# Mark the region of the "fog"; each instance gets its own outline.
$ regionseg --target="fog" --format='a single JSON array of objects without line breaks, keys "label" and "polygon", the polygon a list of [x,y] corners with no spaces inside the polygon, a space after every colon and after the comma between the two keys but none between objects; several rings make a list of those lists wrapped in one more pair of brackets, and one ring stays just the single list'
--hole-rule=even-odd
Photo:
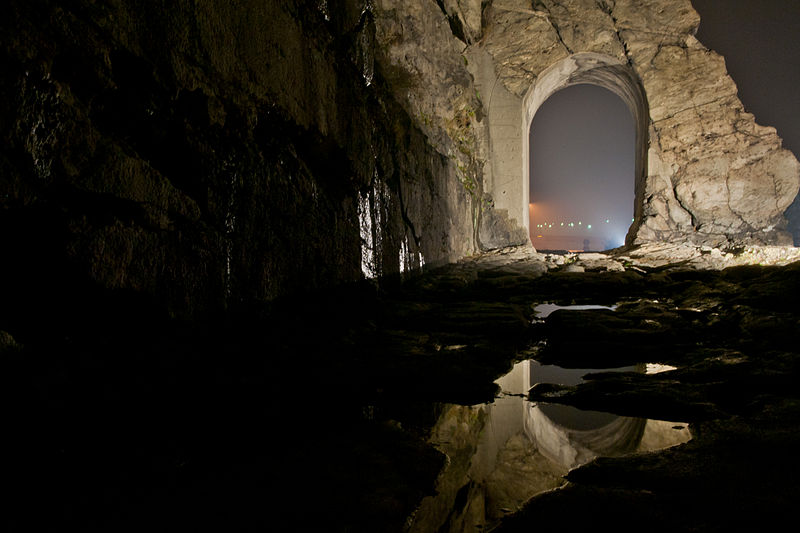
[{"label": "fog", "polygon": [[575,85],[553,94],[538,110],[533,120],[530,132],[531,168],[530,200],[531,238],[535,248],[545,250],[604,250],[621,246],[631,223],[634,209],[635,131],[633,117],[624,102],[609,90],[593,85]]}]

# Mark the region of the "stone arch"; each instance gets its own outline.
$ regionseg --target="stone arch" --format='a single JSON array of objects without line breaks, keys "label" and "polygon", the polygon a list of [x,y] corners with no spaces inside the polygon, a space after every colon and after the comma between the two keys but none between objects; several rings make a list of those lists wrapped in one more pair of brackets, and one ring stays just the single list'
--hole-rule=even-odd
[{"label": "stone arch", "polygon": [[626,239],[628,245],[669,242],[734,249],[754,245],[784,245],[792,243],[784,213],[800,190],[800,162],[784,147],[774,128],[759,125],[738,98],[736,85],[727,73],[724,59],[695,39],[699,18],[688,0],[649,2],[610,2],[567,1],[541,4],[542,10],[529,9],[530,4],[504,2],[483,12],[487,20],[485,36],[469,55],[476,90],[487,97],[484,103],[487,118],[484,173],[485,215],[480,221],[481,243],[498,247],[514,244],[515,228],[523,229],[523,242],[529,238],[529,179],[527,134],[533,112],[553,92],[570,84],[593,83],[616,93],[630,106],[638,132],[634,220]]},{"label": "stone arch", "polygon": [[536,79],[523,98],[522,165],[524,210],[527,214],[527,204],[530,193],[530,162],[529,133],[532,121],[539,107],[554,93],[569,86],[580,84],[590,84],[599,86],[609,90],[621,98],[628,107],[633,117],[635,126],[635,188],[634,221],[626,238],[626,245],[631,243],[642,217],[647,169],[648,136],[649,114],[647,100],[643,87],[634,71],[626,64],[613,57],[597,53],[587,52],[573,54],[555,63],[543,71]]}]

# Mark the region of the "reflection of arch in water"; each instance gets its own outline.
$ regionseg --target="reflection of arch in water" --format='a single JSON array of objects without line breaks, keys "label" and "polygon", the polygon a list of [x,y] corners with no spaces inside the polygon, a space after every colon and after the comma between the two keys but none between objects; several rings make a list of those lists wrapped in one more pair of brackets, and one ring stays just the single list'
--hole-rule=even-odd
[{"label": "reflection of arch in water", "polygon": [[[522,415],[522,429],[526,435],[547,458],[564,467],[571,468],[587,462],[600,455],[613,456],[633,452],[638,449],[647,424],[646,420],[619,416],[607,413],[580,410],[570,406],[554,404],[533,404],[525,402]],[[588,373],[603,370],[577,369],[568,369],[550,365],[542,365],[535,361],[528,360],[518,364],[511,373],[498,381],[504,391],[525,394],[533,384],[542,382],[566,385],[576,385],[584,381],[582,377]],[[646,365],[641,364],[613,370],[645,373]]]},{"label": "reflection of arch in water", "polygon": [[630,372],[645,373],[647,368],[645,364],[614,368],[598,369],[576,368],[566,368],[553,365],[543,365],[535,361],[527,361],[527,368],[528,378],[526,394],[534,384],[543,383],[549,383],[570,386],[577,385],[586,381],[582,378],[588,374],[606,372]]},{"label": "reflection of arch in water", "polygon": [[536,444],[540,452],[551,460],[567,468],[573,468],[586,463],[599,456],[617,456],[636,451],[639,447],[646,425],[646,420],[587,411],[580,411],[569,406],[533,403],[528,405],[524,425],[526,435]]},{"label": "reflection of arch in water", "polygon": [[[687,427],[677,430],[672,422],[636,419],[603,413],[581,411],[571,407],[554,404],[534,404],[523,398],[533,383],[547,377],[556,382],[577,384],[589,370],[544,367],[533,361],[523,361],[514,366],[514,370],[496,382],[505,393],[492,404],[472,407],[450,406],[445,409],[431,432],[431,442],[449,458],[437,481],[436,494],[423,499],[410,521],[407,531],[411,533],[425,533],[429,531],[472,531],[493,525],[510,509],[518,509],[531,497],[564,484],[563,476],[570,469],[590,461],[600,455],[612,456],[635,452],[657,450],[688,441],[691,437]],[[644,371],[644,364],[625,370]]]}]

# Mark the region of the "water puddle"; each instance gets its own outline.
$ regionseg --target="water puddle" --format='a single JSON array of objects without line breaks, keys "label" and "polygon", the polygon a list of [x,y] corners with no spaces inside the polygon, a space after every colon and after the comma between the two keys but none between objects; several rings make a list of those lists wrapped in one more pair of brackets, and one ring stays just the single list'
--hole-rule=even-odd
[{"label": "water puddle", "polygon": [[616,305],[608,306],[591,304],[577,305],[569,305],[565,306],[548,303],[544,303],[534,306],[534,313],[537,318],[543,319],[550,315],[554,311],[563,309],[572,310],[596,310],[601,309],[614,310],[618,307]]},{"label": "water puddle", "polygon": [[589,304],[577,305],[568,305],[564,306],[550,303],[543,303],[537,305],[533,308],[534,316],[531,323],[544,323],[546,318],[554,311],[565,309],[570,310],[609,310],[614,311],[618,307],[615,305],[609,306]]},{"label": "water puddle", "polygon": [[[570,406],[527,401],[527,391],[537,383],[577,385],[587,373],[601,371],[630,371],[656,373],[674,369],[668,366],[653,363],[615,369],[568,369],[527,360],[516,364],[511,372],[496,381],[502,391],[492,404],[473,406],[447,405],[431,433],[431,442],[447,456],[447,464],[437,480],[437,494],[424,499],[409,523],[410,532],[486,530],[497,524],[503,516],[519,510],[526,501],[537,494],[563,486],[567,472],[600,456],[610,457],[659,450],[689,441],[691,436],[687,423],[626,417],[602,412],[581,410]],[[545,315],[560,307],[548,305],[540,311]],[[593,306],[588,308],[610,308],[603,306]]]}]

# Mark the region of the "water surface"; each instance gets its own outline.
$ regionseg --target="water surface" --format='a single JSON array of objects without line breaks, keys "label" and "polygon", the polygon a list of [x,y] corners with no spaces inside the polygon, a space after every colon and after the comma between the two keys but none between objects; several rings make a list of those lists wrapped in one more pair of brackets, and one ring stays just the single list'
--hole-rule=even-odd
[{"label": "water surface", "polygon": [[[431,442],[447,456],[447,464],[437,480],[437,495],[425,498],[411,520],[409,530],[414,532],[480,530],[496,524],[504,515],[516,511],[529,499],[537,494],[563,486],[566,472],[599,456],[617,456],[661,449],[686,442],[691,438],[688,425],[677,422],[625,417],[603,412],[580,410],[570,406],[528,401],[526,392],[536,383],[579,384],[583,375],[598,370],[588,369],[565,369],[528,360],[516,364],[510,373],[497,380],[502,391],[492,404],[473,406],[447,405],[431,433]],[[666,368],[643,364],[614,370],[647,372],[662,371]]]}]

